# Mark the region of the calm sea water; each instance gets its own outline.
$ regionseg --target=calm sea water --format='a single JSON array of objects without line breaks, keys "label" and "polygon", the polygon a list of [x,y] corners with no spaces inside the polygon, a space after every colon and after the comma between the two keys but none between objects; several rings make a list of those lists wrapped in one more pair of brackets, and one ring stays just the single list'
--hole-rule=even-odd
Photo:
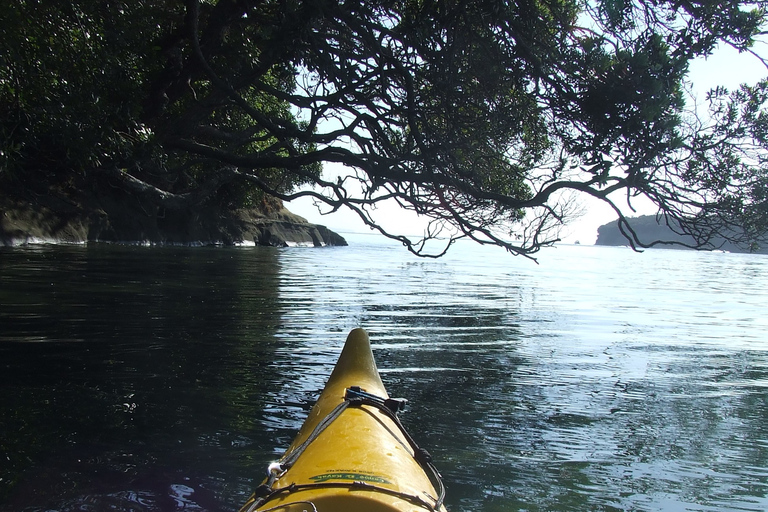
[{"label": "calm sea water", "polygon": [[261,479],[266,465],[285,450],[331,370],[348,331],[357,326],[368,328],[389,394],[410,398],[412,406],[402,418],[416,439],[431,451],[446,481],[450,511],[763,511],[768,509],[768,258],[764,256],[653,250],[638,254],[622,248],[565,246],[541,253],[540,264],[470,245],[456,247],[445,259],[419,260],[397,246],[365,236],[350,236],[351,247],[315,249],[233,248],[55,247],[0,249],[0,511],[215,511],[236,510]]}]

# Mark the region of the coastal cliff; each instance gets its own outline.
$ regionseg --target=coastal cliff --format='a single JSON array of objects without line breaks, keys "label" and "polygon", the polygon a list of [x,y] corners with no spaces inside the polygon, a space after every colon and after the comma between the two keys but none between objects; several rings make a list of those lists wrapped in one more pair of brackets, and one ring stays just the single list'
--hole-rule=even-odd
[{"label": "coastal cliff", "polygon": [[182,210],[167,210],[140,203],[117,203],[104,198],[83,205],[66,199],[49,197],[32,203],[0,198],[0,246],[11,246],[35,243],[72,243],[101,242],[158,245],[255,245],[280,247],[293,246],[347,246],[345,239],[324,226],[312,224],[287,210],[278,202],[256,208],[226,211],[213,206]]}]

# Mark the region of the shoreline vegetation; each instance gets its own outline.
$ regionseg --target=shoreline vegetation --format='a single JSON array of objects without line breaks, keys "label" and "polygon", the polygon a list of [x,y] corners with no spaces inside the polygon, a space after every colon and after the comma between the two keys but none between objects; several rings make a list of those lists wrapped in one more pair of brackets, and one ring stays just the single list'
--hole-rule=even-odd
[{"label": "shoreline vegetation", "polygon": [[[759,43],[768,31],[768,8],[746,0],[727,2],[626,1],[484,2],[250,2],[211,0],[118,2],[21,0],[0,8],[0,201],[5,198],[0,235],[7,244],[39,239],[164,244],[328,245],[341,241],[283,210],[302,197],[329,211],[349,211],[365,226],[418,256],[440,258],[456,241],[470,238],[534,260],[539,250],[556,244],[579,210],[579,199],[592,198],[620,215],[635,203],[659,211],[677,232],[692,234],[697,248],[717,249],[718,236],[749,248],[762,244],[768,232],[768,79],[749,74],[748,84],[708,89],[691,66],[723,46],[751,56],[758,67],[768,61]],[[384,204],[418,213],[429,227],[416,230],[406,222],[392,225]],[[640,247],[659,244],[631,237],[620,243]]]},{"label": "shoreline vegetation", "polygon": [[138,200],[132,203],[110,201],[103,197],[88,206],[63,197],[48,197],[33,203],[11,198],[0,198],[0,246],[15,246],[39,243],[76,243],[100,242],[136,245],[177,245],[181,246],[244,245],[283,247],[294,246],[318,247],[327,246],[346,246],[347,242],[342,236],[321,225],[313,224],[286,209],[279,201],[257,207],[226,210],[212,205],[180,210],[169,210],[143,204]]}]

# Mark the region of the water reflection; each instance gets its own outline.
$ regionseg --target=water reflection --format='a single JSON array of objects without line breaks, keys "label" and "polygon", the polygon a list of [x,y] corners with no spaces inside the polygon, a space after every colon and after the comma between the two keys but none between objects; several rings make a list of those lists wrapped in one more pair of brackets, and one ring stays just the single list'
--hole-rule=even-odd
[{"label": "water reflection", "polygon": [[250,489],[251,481],[233,479],[233,467],[252,468],[255,442],[250,436],[258,428],[260,411],[265,408],[261,374],[273,364],[274,333],[281,323],[276,307],[279,252],[268,250],[246,253],[95,246],[46,248],[38,251],[15,250],[2,252],[0,358],[3,363],[0,432],[0,443],[8,457],[0,475],[0,499],[9,495],[8,510],[26,507],[87,510],[129,509],[137,503],[149,510],[174,510],[193,499],[204,510],[228,509],[233,490],[239,497]]},{"label": "water reflection", "polygon": [[617,249],[580,247],[543,255],[542,265],[465,250],[438,261],[413,260],[400,248],[362,242],[353,247],[318,250],[123,248],[101,246],[0,251],[0,450],[9,457],[0,467],[0,507],[4,510],[233,510],[244,500],[265,466],[287,446],[328,375],[349,329],[361,325],[370,330],[378,362],[390,393],[411,399],[412,408],[402,419],[420,443],[430,448],[447,481],[449,510],[763,510],[768,508],[768,352],[762,340],[768,324],[762,312],[768,280],[767,258],[657,251],[639,255]]}]

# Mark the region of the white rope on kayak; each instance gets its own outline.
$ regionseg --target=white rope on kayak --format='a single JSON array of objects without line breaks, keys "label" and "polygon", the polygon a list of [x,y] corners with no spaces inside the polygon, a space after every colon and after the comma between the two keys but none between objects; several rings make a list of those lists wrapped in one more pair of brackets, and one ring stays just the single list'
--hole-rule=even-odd
[{"label": "white rope on kayak", "polygon": [[[253,497],[254,501],[246,512],[254,511],[278,494],[319,487],[343,487],[350,488],[361,487],[396,496],[433,511],[438,511],[442,506],[445,496],[445,489],[440,473],[432,463],[432,458],[428,451],[419,447],[401,423],[397,413],[405,407],[407,400],[401,399],[382,398],[364,391],[358,387],[352,387],[346,390],[344,400],[319,422],[305,441],[279,461],[270,464],[267,471],[268,475],[267,480],[255,490]],[[350,406],[359,407],[364,405],[375,407],[393,421],[410,446],[414,458],[432,477],[438,492],[438,498],[430,497],[436,501],[434,505],[426,502],[420,497],[362,482],[332,482],[305,484],[292,484],[284,488],[272,489],[275,482],[290,469],[313,441]],[[281,505],[261,512],[266,512],[284,507],[285,503]],[[387,427],[388,432],[402,444],[398,437]],[[294,503],[310,503],[304,501]]]}]

